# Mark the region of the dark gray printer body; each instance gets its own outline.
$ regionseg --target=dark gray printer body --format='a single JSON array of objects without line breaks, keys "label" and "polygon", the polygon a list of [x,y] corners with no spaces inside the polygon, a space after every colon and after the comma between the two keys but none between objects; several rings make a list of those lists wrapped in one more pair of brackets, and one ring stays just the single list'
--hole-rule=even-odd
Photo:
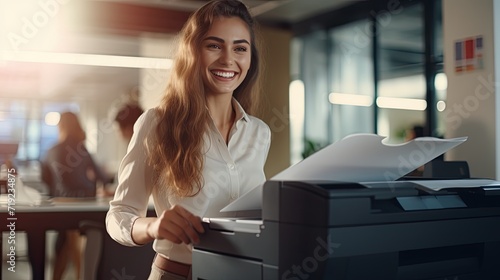
[{"label": "dark gray printer body", "polygon": [[369,185],[355,183],[276,181],[269,180],[264,184],[261,217],[257,219],[211,219],[205,226],[206,231],[201,237],[201,242],[193,247],[193,279],[354,279],[454,279],[500,279],[500,195],[498,187],[454,188],[438,191],[432,191],[413,182],[399,182],[397,186],[390,182],[382,182]]}]

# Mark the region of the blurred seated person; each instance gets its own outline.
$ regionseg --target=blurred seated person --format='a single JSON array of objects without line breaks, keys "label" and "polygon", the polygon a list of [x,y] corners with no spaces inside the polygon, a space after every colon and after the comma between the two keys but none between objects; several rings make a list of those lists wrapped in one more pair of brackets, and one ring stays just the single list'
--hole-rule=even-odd
[{"label": "blurred seated person", "polygon": [[118,123],[122,137],[127,141],[127,145],[132,137],[133,133],[133,127],[139,116],[143,113],[143,109],[139,105],[135,104],[126,104],[123,108],[119,110],[115,117],[115,121]]},{"label": "blurred seated person", "polygon": [[[45,158],[42,162],[42,179],[48,185],[49,191],[49,195],[54,198],[91,198],[96,196],[97,182],[101,182],[103,186],[109,180],[95,163],[91,156],[85,147],[84,143],[86,136],[76,115],[70,112],[64,112],[61,115],[58,125],[58,143],[48,150]],[[68,231],[58,233],[58,237],[56,243],[56,258],[54,266],[53,279],[57,280],[61,279],[65,271],[69,258],[73,262],[76,272],[76,279],[79,279],[80,268],[81,264],[81,238],[78,230],[66,230]]]},{"label": "blurred seated person", "polygon": [[59,134],[58,139],[58,143],[48,150],[45,158],[41,163],[45,166],[42,170],[42,179],[49,187],[49,195],[53,197],[95,197],[97,189],[97,182],[106,183],[110,180],[96,164],[90,154],[87,150],[84,143],[86,136],[81,126],[77,116],[71,112],[64,112],[61,115],[58,125]]}]

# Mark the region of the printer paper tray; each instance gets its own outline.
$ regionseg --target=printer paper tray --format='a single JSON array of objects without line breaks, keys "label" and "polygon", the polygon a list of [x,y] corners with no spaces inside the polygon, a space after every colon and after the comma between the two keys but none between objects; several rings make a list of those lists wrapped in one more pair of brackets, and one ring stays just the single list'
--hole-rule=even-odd
[{"label": "printer paper tray", "polygon": [[216,230],[228,232],[236,232],[253,233],[257,234],[261,232],[261,228],[263,224],[263,220],[245,219],[238,219],[216,218],[204,218],[203,221],[207,223],[208,227],[213,230]]}]

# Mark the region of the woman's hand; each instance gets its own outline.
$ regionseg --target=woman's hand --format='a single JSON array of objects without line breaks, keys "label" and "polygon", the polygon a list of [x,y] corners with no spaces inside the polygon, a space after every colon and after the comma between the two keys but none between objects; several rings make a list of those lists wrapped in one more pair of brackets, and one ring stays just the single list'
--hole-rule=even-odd
[{"label": "woman's hand", "polygon": [[204,232],[201,219],[200,217],[194,215],[181,206],[177,205],[168,210],[165,210],[156,220],[149,223],[146,230],[148,235],[149,236],[154,239],[166,239],[178,244],[182,243],[189,244],[199,242],[199,234]]}]

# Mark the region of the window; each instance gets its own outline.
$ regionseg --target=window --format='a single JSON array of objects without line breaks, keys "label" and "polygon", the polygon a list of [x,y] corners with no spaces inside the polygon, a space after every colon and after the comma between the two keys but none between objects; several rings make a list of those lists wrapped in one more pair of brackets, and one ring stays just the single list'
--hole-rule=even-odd
[{"label": "window", "polygon": [[20,163],[39,160],[44,154],[57,140],[58,135],[57,126],[49,125],[45,123],[45,115],[50,112],[75,111],[79,110],[78,104],[67,102],[45,102],[34,99],[12,99],[2,98],[0,101],[0,142],[18,143],[19,147],[15,160]]},{"label": "window", "polygon": [[299,79],[304,83],[305,94],[303,142],[312,141],[319,145],[326,145],[354,133],[375,133],[388,137],[393,142],[403,142],[409,129],[417,125],[425,127],[425,135],[437,136],[442,135],[443,127],[439,111],[445,106],[446,92],[446,78],[442,73],[443,56],[441,22],[441,1],[404,1],[377,0],[359,2],[330,13],[328,17],[318,17],[318,23],[311,19],[306,23],[316,28],[296,27],[302,34],[296,34],[295,40],[300,41],[300,50],[292,52],[292,65],[299,64],[291,80]]}]

